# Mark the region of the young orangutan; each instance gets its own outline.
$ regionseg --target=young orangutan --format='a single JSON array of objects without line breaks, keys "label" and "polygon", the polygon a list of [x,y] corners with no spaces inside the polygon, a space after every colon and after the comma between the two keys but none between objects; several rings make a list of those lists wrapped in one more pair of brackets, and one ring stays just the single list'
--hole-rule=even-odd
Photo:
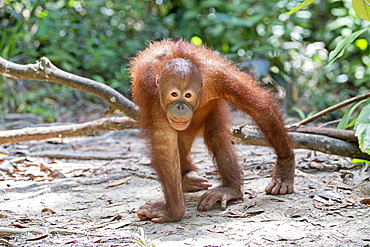
[{"label": "young orangutan", "polygon": [[241,190],[242,183],[241,172],[236,154],[231,140],[228,101],[251,116],[259,127],[269,143],[275,150],[277,158],[273,171],[271,181],[265,189],[266,193],[275,194],[284,194],[293,192],[295,161],[291,141],[284,128],[283,122],[271,93],[260,87],[256,81],[233,65],[230,61],[206,47],[194,45],[182,40],[176,41],[165,40],[160,42],[154,42],[145,50],[139,53],[131,62],[132,89],[134,100],[140,108],[140,118],[143,131],[150,144],[151,160],[151,165],[155,170],[163,189],[165,202],[149,202],[139,208],[137,214],[141,220],[150,219],[154,222],[161,222],[178,221],[183,217],[185,210],[183,191],[194,191],[206,189],[211,186],[206,179],[197,174],[197,169],[189,157],[189,153],[194,139],[199,135],[203,136],[207,147],[213,155],[222,179],[222,185],[217,188],[210,189],[199,199],[198,210],[203,211],[209,210],[217,201],[221,201],[221,210],[225,210],[228,200],[243,198],[243,194]]}]

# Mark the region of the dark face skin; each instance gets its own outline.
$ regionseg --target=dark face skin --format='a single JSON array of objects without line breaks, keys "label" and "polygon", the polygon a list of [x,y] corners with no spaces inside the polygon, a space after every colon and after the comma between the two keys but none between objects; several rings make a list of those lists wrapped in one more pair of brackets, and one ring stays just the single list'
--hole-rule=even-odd
[{"label": "dark face skin", "polygon": [[195,64],[189,60],[181,58],[176,58],[168,61],[162,71],[159,79],[160,99],[162,107],[166,112],[169,123],[174,129],[179,131],[184,130],[188,127],[192,119],[193,113],[199,104],[200,96],[202,88],[202,78],[199,70]]}]

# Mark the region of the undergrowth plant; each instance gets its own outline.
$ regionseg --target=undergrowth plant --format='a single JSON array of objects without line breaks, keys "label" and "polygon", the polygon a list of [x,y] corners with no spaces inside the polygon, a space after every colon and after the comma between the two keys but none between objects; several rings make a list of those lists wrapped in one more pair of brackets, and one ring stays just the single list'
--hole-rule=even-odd
[{"label": "undergrowth plant", "polygon": [[[351,107],[344,115],[337,128],[340,129],[345,129],[354,126],[355,135],[358,139],[359,146],[361,150],[365,153],[370,154],[370,100],[362,100]],[[334,61],[339,58],[343,56],[347,48],[362,34],[370,30],[370,28],[365,28],[349,35],[337,44],[334,50],[330,52],[328,59],[328,66],[333,65]],[[366,0],[352,0],[352,6],[357,16],[365,20],[370,21],[370,3]],[[306,0],[286,14],[290,15],[315,2],[317,0]],[[356,109],[357,108],[365,103],[366,104],[361,110],[359,114],[355,119],[350,122],[351,117]]]},{"label": "undergrowth plant", "polygon": [[151,243],[150,242],[145,235],[145,233],[143,229],[142,228],[138,228],[137,232],[134,235],[134,241],[138,247],[154,247],[156,246]]}]

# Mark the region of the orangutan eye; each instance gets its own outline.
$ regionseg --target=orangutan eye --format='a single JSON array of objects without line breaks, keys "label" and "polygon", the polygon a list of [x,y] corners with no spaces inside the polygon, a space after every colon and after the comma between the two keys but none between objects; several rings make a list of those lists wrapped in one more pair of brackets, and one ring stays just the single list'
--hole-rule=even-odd
[{"label": "orangutan eye", "polygon": [[173,92],[172,91],[171,96],[176,97],[179,95],[175,92]]},{"label": "orangutan eye", "polygon": [[186,98],[191,98],[192,96],[192,94],[190,93],[188,93],[186,94],[185,95]]}]

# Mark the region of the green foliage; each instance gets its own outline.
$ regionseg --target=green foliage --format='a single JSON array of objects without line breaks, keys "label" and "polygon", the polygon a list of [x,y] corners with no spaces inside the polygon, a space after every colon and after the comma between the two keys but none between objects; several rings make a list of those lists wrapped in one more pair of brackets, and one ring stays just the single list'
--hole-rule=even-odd
[{"label": "green foliage", "polygon": [[[370,21],[370,3],[366,0],[352,0],[352,6],[355,12],[358,16],[364,20]],[[286,14],[290,15],[310,5],[317,0],[305,0],[305,1],[292,9]]]},{"label": "green foliage", "polygon": [[[370,103],[362,109],[358,117],[351,122],[349,122],[352,115],[358,106],[367,101],[368,100],[362,100],[351,107],[344,115],[337,128],[340,129],[345,129],[354,125],[356,130],[355,134],[358,138],[359,146],[362,151],[366,153],[370,154]],[[344,55],[347,49],[355,41],[355,45],[362,50],[364,51],[368,48],[368,43],[366,39],[362,39],[356,40],[363,33],[370,30],[370,28],[367,28],[354,32],[350,34],[339,42],[336,46],[334,50],[329,54],[329,60],[328,67],[334,64],[335,60]],[[352,5],[357,15],[361,18],[365,20],[370,20],[370,5],[368,1],[364,0],[352,0]],[[288,14],[291,14],[306,6],[310,5],[315,0],[306,0],[306,1],[290,11]],[[363,84],[361,82],[354,84]]]},{"label": "green foliage", "polygon": [[292,110],[298,113],[299,116],[301,120],[305,119],[306,117],[305,113],[300,109],[296,107],[293,107]]},{"label": "green foliage", "polygon": [[[326,67],[329,52],[348,36],[360,30],[370,27],[369,23],[356,17],[349,0],[339,1],[333,0],[312,2],[308,10],[302,9],[291,15],[284,14],[297,5],[295,1],[287,0],[262,1],[256,0],[172,0],[115,0],[80,0],[34,1],[22,0],[16,1],[8,0],[0,3],[0,56],[18,63],[33,63],[42,56],[50,58],[53,63],[67,71],[103,82],[129,96],[129,87],[128,60],[151,41],[167,38],[191,40],[195,44],[205,44],[223,53],[238,64],[244,70],[250,71],[251,66],[258,72],[256,76],[267,87],[274,88],[278,85],[287,92],[284,104],[289,110],[293,106],[299,106],[305,114],[325,108],[339,101],[368,90],[370,83],[367,76],[370,72],[369,42],[368,37],[361,37],[343,49],[343,59],[337,59],[330,67]],[[2,77],[0,81],[0,112],[40,112],[46,118],[59,116],[80,105],[87,107],[86,100],[101,103],[93,97],[69,91],[67,88],[45,82],[26,82]],[[53,94],[42,94],[43,91],[56,87]],[[44,97],[54,100],[55,104],[45,103]],[[329,118],[338,118],[342,112],[333,113]],[[41,97],[31,98],[30,90]]]},{"label": "green foliage", "polygon": [[363,29],[353,33],[342,40],[338,43],[336,47],[329,55],[329,61],[328,66],[331,66],[337,58],[338,58],[344,55],[344,53],[348,46],[353,43],[353,41],[363,33],[366,31],[370,30],[370,28],[366,28],[368,29]]},{"label": "green foliage", "polygon": [[352,0],[352,4],[353,8],[358,16],[364,20],[370,21],[370,3],[366,0]]},{"label": "green foliage", "polygon": [[145,235],[145,233],[143,229],[142,228],[138,228],[137,232],[134,236],[134,241],[138,247],[154,247],[156,246],[150,243],[150,242]]},{"label": "green foliage", "polygon": [[369,160],[357,159],[352,159],[351,163],[353,164],[364,163],[370,164],[370,161]]},{"label": "green foliage", "polygon": [[310,5],[317,0],[305,0],[304,2],[300,4],[296,7],[292,9],[288,12],[285,14],[290,15],[297,12],[298,11]]},{"label": "green foliage", "polygon": [[[348,46],[358,37],[363,33],[366,31],[370,30],[370,28],[366,28],[353,33],[348,36],[337,44],[336,48],[329,54],[329,61],[328,66],[331,66],[337,58],[341,57],[344,53]],[[364,20],[370,20],[370,7],[369,3],[365,0],[352,0],[352,5],[357,15]],[[360,39],[362,40],[357,40],[355,44],[358,47],[362,50],[366,50],[368,42],[364,39]]]},{"label": "green foliage", "polygon": [[[346,129],[353,126],[354,123],[352,121],[350,124],[350,121],[351,117],[356,109],[362,104],[367,101],[366,99],[361,101],[360,101],[355,104],[349,108],[349,110],[345,112],[344,116],[343,117],[339,123],[337,127],[337,129]],[[353,121],[357,121],[357,117],[356,119]]]},{"label": "green foliage", "polygon": [[361,112],[355,125],[355,130],[356,130],[355,134],[358,138],[359,146],[362,151],[366,153],[370,154],[370,104],[369,104],[363,108]]},{"label": "green foliage", "polygon": [[299,117],[291,117],[285,120],[286,123],[290,122],[303,120],[309,117],[310,117],[315,114],[315,112],[311,112],[306,116],[305,112],[301,109],[297,107],[292,107],[291,110],[296,113],[297,113]]}]

